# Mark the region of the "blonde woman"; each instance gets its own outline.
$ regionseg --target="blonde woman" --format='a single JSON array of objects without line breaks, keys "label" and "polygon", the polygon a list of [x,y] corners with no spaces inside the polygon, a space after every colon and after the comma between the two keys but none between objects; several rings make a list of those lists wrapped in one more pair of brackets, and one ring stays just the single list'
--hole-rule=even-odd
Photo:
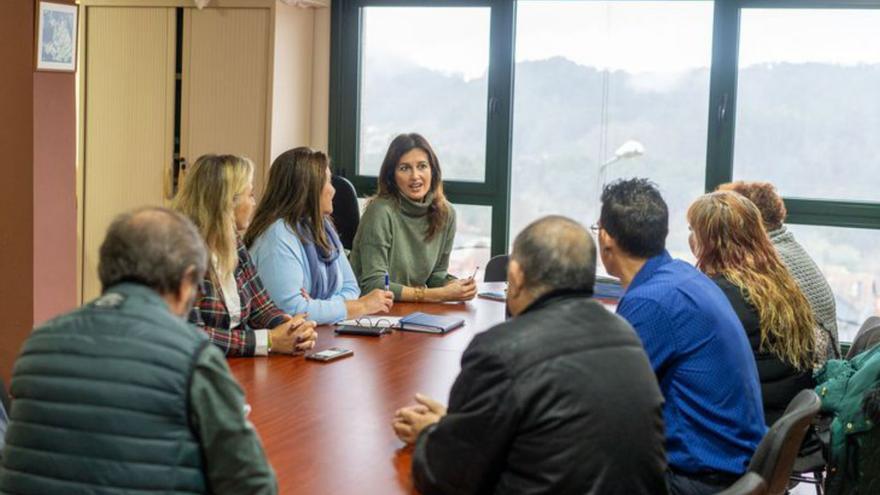
[{"label": "blonde woman", "polygon": [[238,235],[249,226],[255,206],[253,191],[253,164],[249,159],[234,155],[204,155],[195,162],[188,174],[174,202],[174,208],[189,217],[199,229],[210,254],[209,269],[199,288],[199,294],[188,319],[207,333],[211,341],[229,356],[252,356],[273,353],[298,354],[314,347],[316,335],[314,329],[315,323],[305,319],[304,315],[289,316],[276,307],[265,290],[251,259]]},{"label": "blonde woman", "polygon": [[750,200],[735,192],[721,191],[700,196],[688,209],[687,218],[691,229],[690,244],[697,261],[697,267],[709,276],[724,292],[740,319],[749,339],[757,363],[766,421],[770,425],[779,418],[792,398],[801,390],[814,387],[812,373],[817,349],[814,332],[815,321],[808,301],[780,259],[764,228],[760,211]]}]

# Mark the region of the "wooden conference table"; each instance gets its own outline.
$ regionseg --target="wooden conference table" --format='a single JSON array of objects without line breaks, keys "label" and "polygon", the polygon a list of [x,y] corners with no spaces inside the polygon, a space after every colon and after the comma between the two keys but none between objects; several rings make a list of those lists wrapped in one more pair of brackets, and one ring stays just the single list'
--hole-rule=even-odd
[{"label": "wooden conference table", "polygon": [[[354,356],[327,363],[307,361],[300,357],[239,358],[228,360],[233,373],[246,392],[246,399],[253,409],[249,417],[258,431],[270,461],[276,471],[281,494],[377,494],[386,495],[415,493],[410,477],[411,449],[405,448],[392,432],[391,421],[395,409],[412,403],[415,392],[424,393],[446,403],[451,386],[459,371],[461,354],[475,335],[504,320],[505,305],[501,302],[477,298],[471,302],[454,304],[396,303],[391,314],[401,316],[417,311],[458,316],[466,320],[465,326],[445,335],[436,335],[398,331],[379,337],[335,336],[332,325],[319,327],[316,351],[335,346],[354,350]],[[505,284],[480,284],[480,290],[497,290]]]}]

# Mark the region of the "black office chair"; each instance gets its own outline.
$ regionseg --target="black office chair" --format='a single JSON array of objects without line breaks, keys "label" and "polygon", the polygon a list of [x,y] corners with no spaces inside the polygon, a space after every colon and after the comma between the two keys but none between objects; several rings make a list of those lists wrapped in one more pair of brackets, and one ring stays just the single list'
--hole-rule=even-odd
[{"label": "black office chair", "polygon": [[773,424],[759,445],[749,465],[748,471],[759,474],[767,483],[766,495],[782,495],[786,493],[794,464],[804,438],[820,408],[821,403],[819,397],[811,390],[807,389],[802,391],[792,400],[783,416]]},{"label": "black office chair", "polygon": [[[793,484],[803,483],[815,485],[816,495],[823,495],[824,491],[824,475],[827,464],[823,452],[822,446],[812,447],[808,445],[804,445],[794,463],[790,479]],[[805,453],[805,448],[809,450]]]},{"label": "black office chair", "polygon": [[748,472],[735,483],[725,490],[716,495],[762,495],[766,494],[766,482],[756,473],[752,472]]},{"label": "black office chair", "polygon": [[345,178],[337,175],[332,175],[331,182],[336,191],[333,201],[333,211],[332,218],[344,248],[348,250],[352,249],[353,241],[359,225],[360,217],[359,205],[356,190],[351,182]]},{"label": "black office chair", "polygon": [[484,273],[484,282],[507,282],[507,270],[509,259],[509,255],[504,255],[498,255],[491,258],[487,264]]},{"label": "black office chair", "polygon": [[880,343],[880,317],[874,316],[870,316],[863,324],[856,335],[852,345],[846,355],[846,359],[850,359],[863,352],[870,349],[875,345]]}]

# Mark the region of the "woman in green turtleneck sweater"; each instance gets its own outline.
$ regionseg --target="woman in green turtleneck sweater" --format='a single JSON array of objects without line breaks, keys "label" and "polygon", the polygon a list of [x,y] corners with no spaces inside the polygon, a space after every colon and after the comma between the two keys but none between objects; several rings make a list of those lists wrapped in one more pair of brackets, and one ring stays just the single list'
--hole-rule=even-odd
[{"label": "woman in green turtleneck sweater", "polygon": [[384,288],[386,272],[390,275],[390,288],[396,300],[433,302],[470,300],[476,295],[476,284],[472,279],[460,280],[448,274],[447,269],[455,233],[455,211],[444,196],[439,161],[427,140],[418,133],[398,135],[390,145],[380,169],[377,194],[367,206],[355,237],[351,254],[351,264],[363,292]]}]

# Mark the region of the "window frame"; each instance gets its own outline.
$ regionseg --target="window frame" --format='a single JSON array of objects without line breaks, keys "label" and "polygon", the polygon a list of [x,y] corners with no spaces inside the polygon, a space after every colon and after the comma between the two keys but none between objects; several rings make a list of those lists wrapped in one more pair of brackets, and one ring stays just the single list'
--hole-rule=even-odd
[{"label": "window frame", "polygon": [[350,179],[361,196],[372,195],[376,189],[376,176],[363,175],[358,171],[360,118],[360,80],[362,65],[361,43],[363,24],[363,7],[490,7],[489,65],[487,82],[485,164],[484,180],[480,182],[444,179],[444,190],[451,203],[492,206],[491,255],[505,253],[509,235],[508,228],[512,126],[513,63],[515,3],[509,0],[334,0],[331,9],[331,68],[329,134],[329,146],[336,173]]},{"label": "window frame", "polygon": [[[846,0],[840,1],[818,0],[716,0],[713,33],[713,51],[710,81],[709,126],[707,149],[706,191],[713,191],[719,184],[733,180],[736,115],[736,105],[741,11],[748,8],[779,9],[880,9],[880,0]],[[783,197],[788,212],[786,223],[822,226],[880,229],[880,202],[821,199],[802,197]]]},{"label": "window frame", "polygon": [[[492,206],[491,255],[507,253],[510,237],[509,229],[515,54],[516,0],[334,0],[331,7],[331,56],[329,145],[337,173],[350,178],[362,196],[372,194],[376,186],[376,177],[356,174],[359,141],[362,8],[371,6],[438,7],[486,6],[491,8],[488,82],[485,181],[481,183],[451,180],[443,181],[449,200],[455,203]],[[880,0],[714,0],[705,178],[705,192],[712,191],[720,184],[732,180],[734,160],[740,16],[742,9],[754,8],[803,9],[880,9]],[[822,226],[880,229],[880,202],[784,197],[788,215],[786,223]]]}]

